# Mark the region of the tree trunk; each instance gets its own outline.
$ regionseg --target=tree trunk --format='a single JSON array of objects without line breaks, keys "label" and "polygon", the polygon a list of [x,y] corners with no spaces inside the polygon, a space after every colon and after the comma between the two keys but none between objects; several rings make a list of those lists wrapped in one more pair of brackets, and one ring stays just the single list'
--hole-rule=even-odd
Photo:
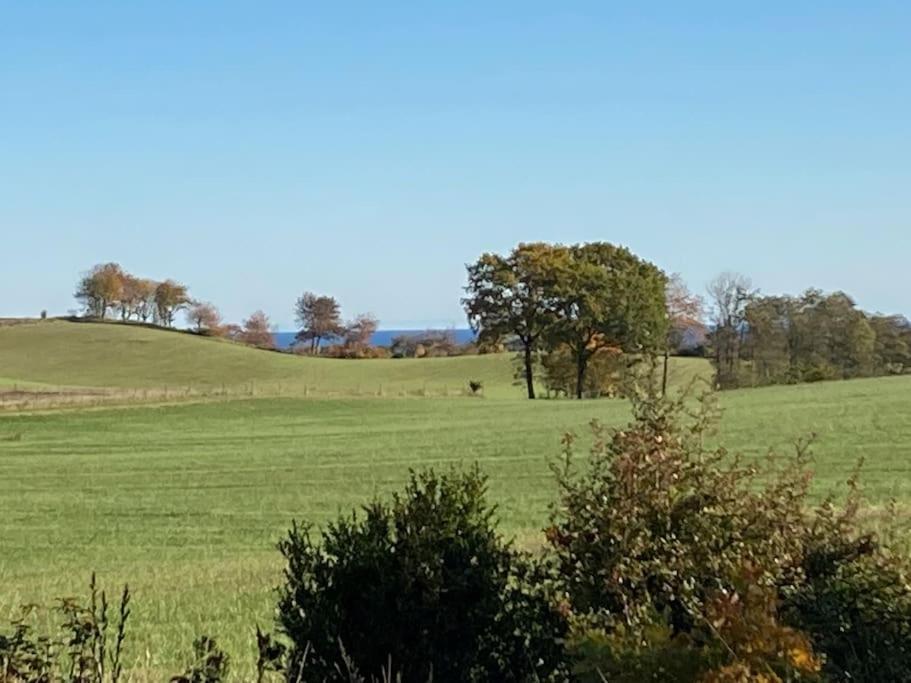
[{"label": "tree trunk", "polygon": [[587,359],[584,350],[577,355],[577,367],[576,390],[576,399],[580,401],[583,397],[584,382],[587,365]]},{"label": "tree trunk", "polygon": [[525,376],[527,390],[528,399],[534,400],[536,398],[533,377],[533,362],[532,349],[530,343],[525,343],[524,354]]},{"label": "tree trunk", "polygon": [[669,357],[669,349],[670,348],[666,347],[664,353],[663,369],[662,380],[662,396],[666,396],[667,390],[668,375]]}]

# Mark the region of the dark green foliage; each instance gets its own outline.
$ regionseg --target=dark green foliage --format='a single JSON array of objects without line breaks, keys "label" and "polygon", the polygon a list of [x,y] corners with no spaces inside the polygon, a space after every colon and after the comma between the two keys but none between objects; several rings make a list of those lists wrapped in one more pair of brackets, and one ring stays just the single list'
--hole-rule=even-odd
[{"label": "dark green foliage", "polygon": [[287,653],[287,648],[285,644],[277,641],[272,635],[265,633],[257,626],[256,631],[257,657],[257,683],[262,682],[268,672],[283,672],[285,669],[285,660]]},{"label": "dark green foliage", "polygon": [[909,581],[907,556],[896,556],[873,535],[859,530],[856,518],[860,505],[855,476],[849,482],[851,494],[843,510],[839,510],[829,501],[819,507],[807,532],[803,560],[794,580],[782,587],[782,614],[787,622],[809,634],[817,650],[827,654],[825,673],[834,680],[883,681],[911,680],[911,585]]},{"label": "dark green foliage", "polygon": [[616,349],[626,352],[653,354],[665,346],[668,325],[665,292],[668,277],[653,264],[639,258],[627,249],[603,242],[580,244],[569,248],[570,259],[557,278],[552,295],[558,320],[547,330],[548,349],[555,349],[564,346],[570,350],[575,366],[575,397],[583,398],[586,386],[586,377],[591,359],[602,349]]},{"label": "dark green foliage", "polygon": [[392,339],[389,351],[393,358],[410,358],[443,357],[462,355],[469,350],[465,347],[459,345],[452,331],[446,330],[427,330],[429,331],[398,335]]},{"label": "dark green foliage", "polygon": [[567,248],[543,243],[519,244],[507,257],[489,253],[482,255],[476,263],[467,266],[468,283],[463,301],[470,325],[478,334],[480,343],[494,347],[508,340],[515,341],[522,367],[521,373],[529,399],[535,399],[534,361],[544,336],[559,321],[554,297],[557,280],[568,272],[567,265],[570,252]]},{"label": "dark green foliage", "polygon": [[645,681],[695,681],[700,673],[707,668],[710,657],[683,639],[674,637],[668,628],[657,619],[651,627],[631,633],[622,629],[607,630],[594,626],[577,625],[567,645],[575,661],[574,678],[582,683],[602,683],[606,680],[612,683],[639,683]]},{"label": "dark green foliage", "polygon": [[288,677],[303,668],[316,679],[345,680],[353,668],[365,675],[378,675],[390,662],[403,681],[490,681],[544,680],[559,672],[564,658],[560,641],[566,624],[545,595],[543,570],[505,544],[494,530],[494,511],[485,503],[486,479],[476,470],[439,476],[433,473],[413,474],[404,492],[387,504],[376,501],[365,509],[363,517],[343,517],[326,529],[321,545],[314,542],[307,527],[294,526],[279,546],[287,561],[279,608],[280,627],[292,644],[288,662]]},{"label": "dark green foliage", "polygon": [[600,351],[606,349],[651,353],[665,345],[667,325],[665,301],[666,275],[654,265],[637,257],[627,249],[604,242],[592,242],[569,247],[542,243],[518,245],[508,257],[487,253],[468,268],[467,296],[463,300],[470,323],[483,344],[498,344],[508,340],[513,341],[519,351],[528,397],[535,398],[534,367],[538,354],[544,350],[568,349],[573,365],[571,393],[581,399],[586,393],[586,378],[592,358]]},{"label": "dark green foliage", "polygon": [[93,573],[88,600],[84,603],[71,598],[61,599],[52,611],[56,625],[55,633],[40,633],[27,622],[37,608],[32,605],[24,609],[22,617],[12,622],[12,633],[0,635],[0,682],[9,683],[117,683],[123,675],[123,647],[126,635],[126,623],[130,615],[130,592],[125,586],[118,607],[115,623],[111,621],[111,609],[105,591],[99,591]]},{"label": "dark green foliage", "polygon": [[830,571],[814,577],[794,591],[784,605],[786,620],[810,635],[817,650],[826,653],[827,660],[824,671],[833,679],[873,682],[911,681],[911,591],[906,573],[901,568],[869,552],[863,557],[833,565]]}]

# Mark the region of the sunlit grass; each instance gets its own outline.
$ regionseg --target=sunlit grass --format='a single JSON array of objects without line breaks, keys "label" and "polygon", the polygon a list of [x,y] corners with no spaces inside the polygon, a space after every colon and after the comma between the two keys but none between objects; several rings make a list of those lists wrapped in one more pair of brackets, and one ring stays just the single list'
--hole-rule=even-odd
[{"label": "sunlit grass", "polygon": [[[225,644],[241,671],[253,666],[252,627],[271,624],[274,587],[280,578],[280,559],[274,545],[293,518],[321,523],[403,485],[409,467],[447,467],[450,463],[479,462],[491,478],[491,499],[498,504],[502,530],[525,548],[539,544],[554,491],[547,464],[559,451],[562,432],[571,429],[584,436],[591,417],[619,425],[629,413],[624,401],[538,401],[474,399],[375,399],[321,400],[284,398],[0,417],[0,579],[4,587],[0,609],[6,616],[20,603],[79,592],[94,568],[108,588],[129,580],[135,595],[135,622],[128,656],[141,669],[162,673],[178,669],[195,635],[209,632]],[[719,440],[752,456],[774,447],[786,453],[795,438],[816,432],[816,496],[842,484],[860,457],[866,458],[863,480],[877,524],[890,498],[911,502],[911,378],[894,378],[730,392],[719,397],[724,413]]]}]

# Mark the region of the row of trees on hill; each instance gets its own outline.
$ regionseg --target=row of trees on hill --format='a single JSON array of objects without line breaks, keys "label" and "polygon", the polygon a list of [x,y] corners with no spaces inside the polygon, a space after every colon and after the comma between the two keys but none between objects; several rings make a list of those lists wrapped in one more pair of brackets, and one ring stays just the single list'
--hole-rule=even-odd
[{"label": "row of trees on hill", "polygon": [[160,281],[133,275],[116,263],[97,264],[78,281],[75,296],[81,304],[86,315],[104,320],[110,318],[169,327],[174,327],[178,314],[183,313],[194,332],[211,336],[220,336],[264,348],[274,348],[271,323],[263,311],[256,311],[240,324],[225,323],[217,307],[211,303],[197,300],[190,296],[187,286],[172,279]]},{"label": "row of trees on hill", "polygon": [[186,286],[170,279],[159,282],[154,280],[135,276],[127,272],[117,263],[98,264],[78,281],[75,296],[80,301],[88,314],[103,319],[109,315],[116,316],[125,321],[130,320],[149,322],[169,327],[174,325],[176,315],[190,305],[191,299]]},{"label": "row of trees on hill", "polygon": [[843,292],[826,293],[811,288],[799,296],[764,296],[752,287],[748,277],[728,273],[720,276],[710,284],[708,290],[714,313],[709,340],[718,385],[724,388],[905,373],[911,366],[911,322],[902,316],[873,314],[860,310],[852,298]]},{"label": "row of trees on hill", "polygon": [[193,302],[187,310],[187,318],[196,333],[208,336],[221,337],[267,350],[275,349],[275,342],[273,334],[273,326],[268,317],[262,310],[255,311],[239,325],[234,323],[227,323],[223,322],[220,312],[213,304],[205,302]]},{"label": "row of trees on hill", "polygon": [[[274,328],[267,315],[258,309],[240,324],[226,323],[217,307],[212,303],[193,299],[186,286],[170,279],[161,282],[133,275],[116,263],[106,263],[95,266],[78,281],[75,295],[86,315],[104,320],[110,318],[173,327],[178,314],[183,312],[191,328],[198,334],[223,337],[262,348],[275,349]],[[317,295],[307,292],[295,302],[295,316],[300,328],[296,338],[296,351],[307,353],[319,353],[324,342],[334,342],[329,352],[340,357],[362,357],[368,353],[371,338],[378,328],[378,320],[370,314],[362,314],[347,322],[343,322],[338,302],[334,297]]]},{"label": "row of trees on hill", "polygon": [[561,354],[571,360],[575,375],[574,390],[578,399],[585,393],[586,377],[591,361],[604,351],[633,352],[659,352],[666,344],[669,329],[665,293],[669,278],[656,266],[639,258],[625,248],[602,242],[567,246],[542,243],[520,244],[508,255],[486,253],[468,267],[468,283],[463,301],[470,323],[482,344],[499,344],[514,339],[520,347],[528,398],[535,398],[535,367],[538,354]]}]

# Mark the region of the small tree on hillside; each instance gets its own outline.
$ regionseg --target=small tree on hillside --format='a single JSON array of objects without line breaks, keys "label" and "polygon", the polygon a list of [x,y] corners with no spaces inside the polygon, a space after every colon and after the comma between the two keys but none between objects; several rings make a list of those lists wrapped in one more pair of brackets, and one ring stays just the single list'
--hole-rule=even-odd
[{"label": "small tree on hillside", "polygon": [[179,311],[185,309],[191,302],[188,292],[187,287],[169,279],[157,285],[154,298],[157,318],[159,323],[169,327],[173,326],[176,315]]},{"label": "small tree on hillside", "polygon": [[138,320],[145,323],[150,321],[154,316],[156,307],[155,302],[155,294],[159,283],[153,280],[145,278],[137,278],[132,281],[130,285],[133,298],[133,312]]},{"label": "small tree on hillside", "polygon": [[86,312],[90,315],[104,319],[108,311],[116,306],[121,299],[123,292],[125,273],[119,264],[113,263],[97,265],[78,282],[75,294],[75,298],[81,302]]},{"label": "small tree on hillside", "polygon": [[139,285],[140,279],[128,273],[124,273],[122,280],[121,294],[118,303],[121,319],[124,321],[130,320],[134,315],[138,304],[138,300],[141,295]]},{"label": "small tree on hillside", "polygon": [[197,333],[218,334],[221,324],[221,316],[218,310],[213,304],[204,302],[195,302],[188,308],[187,317],[191,324],[195,326]]},{"label": "small tree on hillside", "polygon": [[342,336],[345,330],[341,320],[340,306],[333,297],[321,296],[308,292],[298,298],[295,307],[295,316],[301,330],[296,335],[296,342],[309,343],[311,353],[318,353],[322,342]]},{"label": "small tree on hillside", "polygon": [[263,311],[259,310],[252,313],[250,317],[243,322],[243,327],[239,337],[239,341],[265,349],[275,349],[275,343],[272,326],[270,320]]},{"label": "small tree on hillside", "polygon": [[371,345],[371,341],[378,328],[379,322],[376,317],[369,313],[359,315],[345,326],[344,335],[344,344],[347,354],[356,356],[362,353]]}]

